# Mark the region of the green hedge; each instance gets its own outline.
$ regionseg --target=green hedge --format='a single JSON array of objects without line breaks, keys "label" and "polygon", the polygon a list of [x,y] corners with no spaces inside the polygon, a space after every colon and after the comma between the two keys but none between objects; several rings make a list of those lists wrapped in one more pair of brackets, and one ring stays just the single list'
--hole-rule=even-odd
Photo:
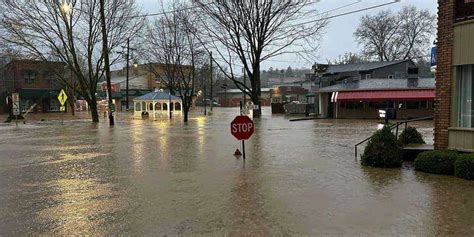
[{"label": "green hedge", "polygon": [[466,155],[462,155],[456,160],[455,165],[455,176],[461,178],[470,180],[474,180],[474,154],[464,154]]},{"label": "green hedge", "polygon": [[447,175],[453,175],[455,170],[455,163],[458,157],[457,151],[450,151],[437,150],[433,151],[428,151],[420,153],[417,157],[414,162],[415,170],[429,173]]},{"label": "green hedge", "polygon": [[407,128],[403,130],[399,137],[399,141],[402,145],[413,144],[425,144],[425,142],[422,135],[418,132],[416,128],[412,127],[407,127]]},{"label": "green hedge", "polygon": [[396,137],[388,126],[385,126],[384,128],[375,132],[373,136],[369,141],[367,145],[361,158],[362,165],[367,166],[390,168],[400,167],[402,163],[401,156],[401,149]]}]

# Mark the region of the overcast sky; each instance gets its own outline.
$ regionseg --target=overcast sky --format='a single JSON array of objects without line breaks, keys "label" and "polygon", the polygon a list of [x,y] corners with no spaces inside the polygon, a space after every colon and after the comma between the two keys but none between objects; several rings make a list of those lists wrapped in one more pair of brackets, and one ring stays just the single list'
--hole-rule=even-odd
[{"label": "overcast sky", "polygon": [[[390,9],[394,11],[398,11],[404,6],[413,5],[420,9],[429,9],[434,15],[437,11],[437,1],[433,0],[401,0],[401,2],[387,6],[358,13],[348,15],[331,19],[330,23],[327,28],[320,44],[321,48],[319,52],[319,57],[312,61],[326,62],[327,59],[333,59],[346,52],[359,52],[360,48],[354,39],[353,34],[358,25],[360,18],[366,14],[374,14],[381,10]],[[348,7],[330,13],[330,15],[334,15],[359,9],[381,4],[393,0],[363,0],[359,1],[355,0],[322,0],[314,6],[319,8],[321,12],[323,12],[352,3],[359,2]],[[270,67],[277,68],[286,68],[290,65],[294,68],[310,68],[311,64],[305,60],[301,59],[294,55],[283,55],[274,58],[270,61],[266,62],[262,65],[264,70]],[[159,0],[136,0],[144,13],[153,13],[159,11]]]}]

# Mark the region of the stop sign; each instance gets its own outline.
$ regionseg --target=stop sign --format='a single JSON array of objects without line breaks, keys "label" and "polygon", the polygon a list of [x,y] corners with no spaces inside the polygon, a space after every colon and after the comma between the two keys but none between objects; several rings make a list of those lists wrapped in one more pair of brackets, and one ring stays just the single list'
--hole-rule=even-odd
[{"label": "stop sign", "polygon": [[244,116],[240,115],[235,118],[231,123],[231,134],[239,140],[246,140],[250,138],[254,131],[254,124],[252,120],[247,116]]}]

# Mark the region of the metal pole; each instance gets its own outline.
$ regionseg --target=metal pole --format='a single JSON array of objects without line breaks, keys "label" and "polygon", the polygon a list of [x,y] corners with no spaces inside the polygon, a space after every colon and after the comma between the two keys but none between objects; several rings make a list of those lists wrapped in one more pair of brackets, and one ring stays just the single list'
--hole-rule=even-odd
[{"label": "metal pole", "polygon": [[15,115],[15,119],[16,127],[18,127],[18,118],[17,117],[19,116]]},{"label": "metal pole", "polygon": [[171,89],[170,87],[169,98],[169,103],[168,107],[169,113],[169,119],[172,119],[172,110],[170,109],[172,109],[171,105],[172,107],[171,102],[172,104],[171,97]]},{"label": "metal pole", "polygon": [[207,111],[206,98],[206,86],[204,86],[203,91],[204,92],[203,95],[204,109],[204,115],[207,115]]},{"label": "metal pole", "polygon": [[210,109],[211,113],[213,110],[213,59],[212,52],[210,52],[210,101],[211,99]]},{"label": "metal pole", "polygon": [[[246,157],[245,146],[245,140],[242,140],[242,149],[243,159],[245,162]],[[242,101],[240,101],[240,115],[242,115],[243,105]]]},{"label": "metal pole", "polygon": [[127,45],[126,62],[126,111],[130,110],[129,109],[129,62],[130,56],[129,58],[130,42],[128,37],[127,40]]}]

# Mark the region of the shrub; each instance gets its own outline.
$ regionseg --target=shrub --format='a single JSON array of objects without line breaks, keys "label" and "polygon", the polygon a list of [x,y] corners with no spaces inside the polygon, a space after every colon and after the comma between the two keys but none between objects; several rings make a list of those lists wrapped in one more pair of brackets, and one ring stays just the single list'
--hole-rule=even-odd
[{"label": "shrub", "polygon": [[466,155],[462,155],[456,160],[455,165],[455,176],[461,178],[470,180],[474,180],[474,154],[464,154]]},{"label": "shrub", "polygon": [[399,137],[399,141],[402,145],[413,144],[425,144],[425,142],[422,135],[413,127],[407,127],[407,128],[403,130]]},{"label": "shrub", "polygon": [[361,158],[362,165],[368,166],[388,168],[400,167],[402,163],[401,156],[401,149],[397,140],[395,136],[391,131],[391,129],[387,126],[383,127],[385,128],[375,132],[373,136],[369,141],[367,145]]},{"label": "shrub", "polygon": [[428,151],[420,153],[417,157],[414,162],[415,170],[429,173],[447,175],[453,175],[455,168],[455,164],[458,154],[454,151],[450,151],[437,150],[433,151]]}]

